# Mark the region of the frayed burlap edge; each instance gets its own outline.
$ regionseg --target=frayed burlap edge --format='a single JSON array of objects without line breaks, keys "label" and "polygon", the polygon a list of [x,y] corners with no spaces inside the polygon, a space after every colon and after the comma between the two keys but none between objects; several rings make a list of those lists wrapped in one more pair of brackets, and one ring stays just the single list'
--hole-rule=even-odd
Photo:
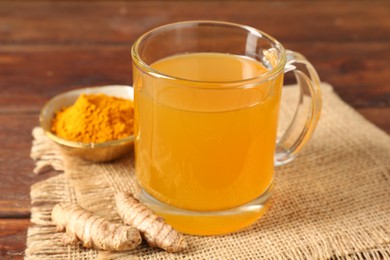
[{"label": "frayed burlap edge", "polygon": [[[28,229],[26,259],[170,259],[185,258],[206,259],[211,258],[228,259],[385,259],[390,256],[390,230],[388,225],[381,221],[367,228],[360,228],[358,232],[343,232],[333,231],[331,236],[314,238],[312,242],[305,247],[285,243],[282,251],[278,250],[272,251],[272,244],[267,245],[268,240],[263,238],[263,246],[256,243],[256,237],[262,237],[261,226],[267,230],[267,222],[271,222],[272,212],[267,215],[257,223],[252,228],[226,236],[212,237],[204,237],[188,236],[190,247],[187,251],[181,254],[169,254],[158,249],[151,249],[144,245],[131,252],[116,253],[88,250],[81,247],[63,247],[60,242],[62,234],[55,231],[50,219],[50,213],[54,204],[61,201],[75,201],[97,214],[107,217],[115,221],[119,221],[114,209],[113,196],[115,191],[120,190],[132,191],[134,187],[132,156],[109,164],[93,164],[71,158],[61,153],[44,135],[40,128],[35,128],[33,132],[34,140],[32,150],[32,156],[38,168],[36,172],[47,170],[52,167],[65,173],[33,185],[31,189],[32,209],[31,221],[33,225]],[[330,87],[323,85],[324,98],[336,98],[335,103],[342,106],[346,113],[354,112],[334,95]],[[354,119],[364,123],[363,128],[373,128],[360,116],[353,113]],[[388,136],[381,131],[380,137],[385,139],[385,144],[389,143]],[[388,164],[387,160],[385,165],[380,167],[380,172],[386,171]],[[387,174],[383,173],[386,179],[390,176],[387,170]],[[388,160],[388,156],[382,154],[382,158]],[[344,120],[330,117],[333,120]],[[282,168],[280,176],[284,174]],[[257,249],[252,248],[256,245]]]}]

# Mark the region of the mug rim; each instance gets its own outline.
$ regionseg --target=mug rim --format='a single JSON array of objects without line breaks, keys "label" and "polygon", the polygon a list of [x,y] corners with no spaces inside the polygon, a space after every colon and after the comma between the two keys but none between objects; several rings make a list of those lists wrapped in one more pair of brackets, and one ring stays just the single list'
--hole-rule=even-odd
[{"label": "mug rim", "polygon": [[[203,85],[219,85],[223,84],[223,87],[218,87],[221,89],[235,87],[242,87],[246,88],[251,87],[252,84],[274,79],[276,77],[283,71],[286,63],[286,51],[282,44],[273,37],[266,33],[253,27],[246,25],[224,21],[204,20],[193,20],[189,21],[183,21],[166,24],[155,28],[148,31],[143,34],[136,40],[131,48],[131,56],[134,64],[143,72],[154,77],[174,81],[172,82],[178,81],[192,83],[197,83],[196,89]],[[164,73],[158,70],[154,69],[145,62],[143,61],[138,52],[138,50],[140,43],[154,33],[180,27],[184,28],[186,27],[190,27],[201,24],[205,25],[212,24],[220,26],[227,26],[234,27],[238,29],[242,29],[259,37],[264,38],[270,41],[278,47],[278,51],[282,53],[281,57],[278,59],[277,64],[274,68],[258,76],[245,79],[230,81],[212,81],[196,80],[172,76]],[[192,88],[196,86],[186,85],[186,87]]]}]

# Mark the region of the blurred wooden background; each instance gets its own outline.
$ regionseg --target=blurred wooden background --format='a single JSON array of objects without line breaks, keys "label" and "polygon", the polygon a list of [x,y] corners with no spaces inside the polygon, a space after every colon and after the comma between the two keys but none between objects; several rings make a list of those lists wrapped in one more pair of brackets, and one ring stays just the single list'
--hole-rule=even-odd
[{"label": "blurred wooden background", "polygon": [[30,209],[29,190],[31,184],[56,174],[52,172],[38,177],[32,173],[33,163],[29,157],[29,150],[31,146],[31,129],[38,124],[39,111],[46,101],[55,95],[67,90],[86,86],[112,84],[132,84],[130,49],[134,40],[147,30],[171,22],[187,20],[221,20],[250,25],[271,34],[283,43],[285,47],[302,53],[311,61],[318,71],[322,81],[329,82],[343,99],[369,120],[390,134],[390,1],[312,1],[308,0],[244,1],[56,1],[31,1],[0,1],[0,204],[0,259],[22,258],[25,249],[26,231],[29,224]]}]

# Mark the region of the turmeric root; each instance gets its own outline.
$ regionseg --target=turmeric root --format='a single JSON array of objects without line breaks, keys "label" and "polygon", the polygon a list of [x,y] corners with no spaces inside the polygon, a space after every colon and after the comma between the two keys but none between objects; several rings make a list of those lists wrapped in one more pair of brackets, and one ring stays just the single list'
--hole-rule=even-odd
[{"label": "turmeric root", "polygon": [[113,251],[120,251],[133,249],[141,243],[141,237],[139,232],[136,228],[127,226],[126,225],[114,223],[102,217],[97,216],[75,203],[59,203],[53,208],[51,217],[53,222],[57,225],[57,230],[62,231],[66,230],[63,241],[66,244],[77,244],[79,240],[83,242],[83,246],[87,248],[92,248]]},{"label": "turmeric root", "polygon": [[187,243],[184,236],[175,230],[161,218],[156,215],[153,211],[133,197],[132,193],[117,193],[115,197],[116,199],[117,210],[120,217],[121,217],[125,224],[136,227],[141,233],[141,234],[151,247],[158,247],[170,252],[179,252],[187,247]]}]

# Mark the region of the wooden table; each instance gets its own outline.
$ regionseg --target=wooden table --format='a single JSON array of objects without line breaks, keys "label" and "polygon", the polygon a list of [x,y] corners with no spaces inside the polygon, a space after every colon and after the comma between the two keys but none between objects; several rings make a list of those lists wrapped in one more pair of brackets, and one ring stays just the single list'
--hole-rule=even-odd
[{"label": "wooden table", "polygon": [[223,20],[250,25],[265,31],[277,38],[288,48],[304,53],[317,69],[322,80],[331,84],[342,98],[369,120],[390,134],[390,1],[278,1],[158,1],[102,2],[86,1],[82,2],[54,1],[0,2],[0,205],[0,258],[23,258],[26,242],[26,234],[30,221],[30,201],[29,192],[31,184],[57,174],[53,172],[38,176],[32,173],[33,163],[29,156],[32,138],[31,129],[38,124],[38,114],[45,102],[55,95],[67,90],[86,86],[112,84],[132,84],[130,48],[135,39],[147,30],[163,24],[177,21],[201,19]]}]

